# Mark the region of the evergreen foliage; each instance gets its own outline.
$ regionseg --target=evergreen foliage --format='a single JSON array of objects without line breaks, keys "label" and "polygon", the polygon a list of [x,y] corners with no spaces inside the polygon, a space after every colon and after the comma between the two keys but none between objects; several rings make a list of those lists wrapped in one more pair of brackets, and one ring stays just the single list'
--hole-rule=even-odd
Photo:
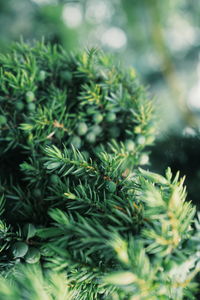
[{"label": "evergreen foliage", "polygon": [[146,98],[144,90],[138,83],[133,70],[124,72],[114,64],[110,57],[93,49],[77,55],[68,55],[59,47],[53,47],[39,43],[32,47],[22,43],[14,46],[11,54],[0,56],[1,76],[0,103],[1,149],[1,180],[0,187],[1,197],[0,206],[1,220],[0,224],[1,250],[0,270],[2,278],[0,285],[0,298],[7,300],[28,300],[51,299],[96,300],[100,299],[115,300],[194,299],[199,286],[197,277],[200,270],[200,220],[195,215],[195,208],[191,203],[186,201],[186,191],[183,180],[178,174],[174,177],[168,167],[165,177],[137,167],[147,162],[147,153],[145,147],[153,142],[155,130],[154,117],[151,102]]},{"label": "evergreen foliage", "polygon": [[154,138],[154,131],[152,105],[146,98],[145,92],[139,83],[132,68],[127,72],[121,71],[120,65],[115,65],[112,58],[94,49],[75,55],[68,55],[62,48],[54,46],[47,46],[42,43],[37,43],[34,48],[22,43],[13,46],[12,53],[1,55],[0,60],[1,73],[0,110],[1,145],[0,149],[1,157],[16,156],[25,155],[35,157],[39,157],[41,147],[52,143],[58,145],[63,143],[67,146],[73,144],[76,148],[86,151],[86,155],[94,155],[98,146],[103,142],[104,146],[114,138],[123,142],[134,140],[136,144],[131,159],[134,159],[136,164],[141,161],[141,152],[147,144],[151,144]]}]

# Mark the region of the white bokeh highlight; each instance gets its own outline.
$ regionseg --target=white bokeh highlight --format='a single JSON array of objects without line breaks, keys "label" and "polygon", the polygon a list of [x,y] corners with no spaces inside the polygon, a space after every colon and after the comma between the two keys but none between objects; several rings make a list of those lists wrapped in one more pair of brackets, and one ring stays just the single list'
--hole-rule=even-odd
[{"label": "white bokeh highlight", "polygon": [[111,12],[112,10],[108,2],[102,1],[97,1],[91,0],[90,2],[89,0],[86,10],[86,19],[91,22],[97,24],[105,21],[106,20],[110,19],[110,18],[112,14]]},{"label": "white bokeh highlight", "polygon": [[82,11],[80,4],[74,4],[68,3],[70,4],[65,4],[63,10],[62,14],[62,18],[67,27],[74,28],[76,28],[80,26],[82,22],[83,18]]},{"label": "white bokeh highlight", "polygon": [[200,80],[197,85],[196,85],[192,88],[191,88],[188,99],[188,103],[191,108],[194,109],[200,110]]},{"label": "white bokeh highlight", "polygon": [[41,3],[41,5],[44,4],[44,5],[47,4],[54,4],[58,2],[55,0],[31,0],[34,2],[40,5]]},{"label": "white bokeh highlight", "polygon": [[127,42],[127,38],[125,32],[121,29],[117,27],[109,27],[103,34],[101,40],[102,44],[103,44],[111,48],[118,49],[119,49],[126,46]]}]

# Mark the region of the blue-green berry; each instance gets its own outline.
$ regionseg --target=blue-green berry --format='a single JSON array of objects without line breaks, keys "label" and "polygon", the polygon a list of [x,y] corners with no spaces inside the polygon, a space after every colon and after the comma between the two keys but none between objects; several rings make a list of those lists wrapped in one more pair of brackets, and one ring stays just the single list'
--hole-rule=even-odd
[{"label": "blue-green berry", "polygon": [[26,101],[29,103],[33,101],[34,101],[35,97],[34,93],[32,91],[28,91],[26,94]]},{"label": "blue-green berry", "polygon": [[141,135],[140,134],[137,138],[137,143],[141,145],[144,145],[146,143],[146,139],[145,136]]},{"label": "blue-green berry", "polygon": [[149,156],[147,154],[143,153],[140,157],[139,162],[140,165],[144,165],[149,163]]},{"label": "blue-green berry", "polygon": [[37,248],[33,247],[29,248],[29,249],[24,258],[27,263],[32,264],[37,263],[40,259],[41,255],[39,250]]},{"label": "blue-green berry", "polygon": [[131,140],[129,139],[125,141],[125,146],[128,152],[129,150],[130,152],[134,150],[135,148],[135,143]]},{"label": "blue-green berry", "polygon": [[20,101],[16,103],[15,106],[17,110],[23,110],[24,108],[24,103],[21,101]]},{"label": "blue-green berry", "polygon": [[71,140],[71,144],[76,148],[79,149],[81,146],[81,140],[79,136],[73,136]]},{"label": "blue-green berry", "polygon": [[102,128],[98,125],[95,125],[91,128],[92,132],[96,135],[98,135],[102,132]]},{"label": "blue-green berry", "polygon": [[116,119],[116,115],[117,114],[110,112],[106,114],[106,121],[110,122],[114,122]]},{"label": "blue-green berry", "polygon": [[102,122],[103,118],[103,115],[99,113],[95,114],[93,117],[93,121],[97,124],[101,122]]},{"label": "blue-green berry", "polygon": [[80,122],[77,127],[77,132],[79,136],[82,136],[86,134],[88,130],[88,127],[86,123],[84,122]]},{"label": "blue-green berry", "polygon": [[30,111],[34,111],[36,109],[36,105],[33,103],[28,103],[28,108]]},{"label": "blue-green berry", "polygon": [[46,72],[43,70],[41,70],[38,75],[38,80],[40,81],[44,81],[46,77]]},{"label": "blue-green berry", "polygon": [[96,139],[96,135],[92,132],[89,132],[86,136],[86,140],[90,143],[95,143]]},{"label": "blue-green berry", "polygon": [[20,257],[24,257],[28,250],[28,245],[26,243],[22,242],[17,242],[13,245],[12,250],[13,256],[17,258]]}]

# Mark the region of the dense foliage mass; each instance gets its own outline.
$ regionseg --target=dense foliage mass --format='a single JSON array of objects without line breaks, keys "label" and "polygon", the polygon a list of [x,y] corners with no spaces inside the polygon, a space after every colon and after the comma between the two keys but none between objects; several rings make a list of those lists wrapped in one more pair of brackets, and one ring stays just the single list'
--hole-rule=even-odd
[{"label": "dense foliage mass", "polygon": [[197,276],[200,268],[200,222],[195,217],[195,209],[190,202],[185,201],[186,195],[184,179],[180,179],[178,173],[174,178],[169,168],[164,177],[137,167],[148,162],[145,147],[153,142],[155,130],[151,102],[149,102],[132,69],[124,73],[108,56],[93,49],[78,55],[68,55],[60,48],[37,44],[33,47],[23,44],[16,44],[11,53],[0,57],[1,75],[0,101],[1,159],[0,181],[1,203],[0,239],[1,251],[0,271],[2,276],[0,284],[0,297],[6,300],[31,299],[38,300],[42,298],[49,300],[54,299],[92,300],[103,299],[113,300],[176,299],[195,299],[195,294],[199,288]]},{"label": "dense foliage mass", "polygon": [[91,155],[95,153],[97,148],[101,143],[105,144],[114,138],[125,143],[127,151],[136,153],[132,156],[137,164],[142,160],[141,151],[146,145],[151,144],[154,138],[154,131],[152,111],[152,105],[146,98],[144,89],[139,85],[133,69],[126,72],[121,71],[121,66],[114,65],[112,58],[93,49],[75,56],[66,54],[62,48],[47,46],[39,42],[33,49],[25,44],[16,44],[11,54],[0,56],[1,73],[0,78],[1,82],[0,101],[0,119],[1,141],[0,151],[1,155],[9,155],[12,149],[16,158],[15,151],[19,151],[17,156],[27,153],[37,157],[40,147],[49,144],[59,144],[63,143],[68,147],[71,143],[77,148],[85,151]]}]

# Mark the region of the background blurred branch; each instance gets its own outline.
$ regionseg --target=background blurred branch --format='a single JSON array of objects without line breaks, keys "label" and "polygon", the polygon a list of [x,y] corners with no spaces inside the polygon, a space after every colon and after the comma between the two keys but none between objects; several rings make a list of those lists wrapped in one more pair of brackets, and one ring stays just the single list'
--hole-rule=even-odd
[{"label": "background blurred branch", "polygon": [[180,112],[180,116],[182,120],[186,126],[196,127],[200,121],[189,108],[186,102],[186,96],[184,92],[184,87],[181,81],[178,76],[170,53],[166,42],[164,36],[161,22],[160,17],[160,13],[159,4],[158,0],[151,0],[146,2],[149,7],[149,11],[151,16],[151,27],[152,39],[154,43],[155,48],[161,58],[163,75],[166,82],[173,98],[174,103]]}]

